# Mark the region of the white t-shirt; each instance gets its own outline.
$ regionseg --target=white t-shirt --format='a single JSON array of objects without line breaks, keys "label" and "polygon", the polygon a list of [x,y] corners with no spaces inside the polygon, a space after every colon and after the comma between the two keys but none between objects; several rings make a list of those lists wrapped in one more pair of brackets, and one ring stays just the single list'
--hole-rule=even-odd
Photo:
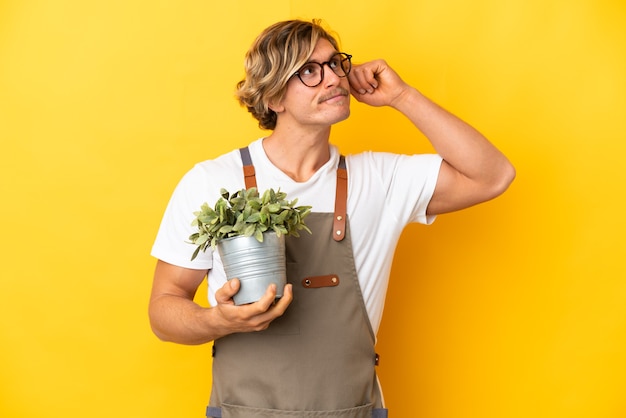
[{"label": "white t-shirt", "polygon": [[[404,227],[411,222],[430,224],[435,218],[426,216],[426,209],[434,191],[442,159],[436,154],[406,155],[386,153],[365,152],[346,156],[348,176],[348,197],[347,208],[356,268],[370,322],[375,334],[380,324],[395,247]],[[189,236],[198,230],[190,225],[196,212],[205,201],[212,207],[220,195],[220,189],[224,188],[232,193],[245,187],[239,150],[234,150],[215,159],[196,164],[179,182],[167,207],[151,253],[155,257],[168,263],[191,269],[208,269],[209,304],[215,305],[215,292],[227,281],[217,251],[200,252],[196,259],[191,262],[191,256],[196,246],[188,243]],[[270,162],[259,139],[249,145],[250,152],[260,193],[269,188],[286,192],[288,200],[298,199],[298,205],[311,205],[313,212],[334,212],[336,173],[339,156],[337,148],[331,144],[331,159],[306,182],[296,182]]]}]

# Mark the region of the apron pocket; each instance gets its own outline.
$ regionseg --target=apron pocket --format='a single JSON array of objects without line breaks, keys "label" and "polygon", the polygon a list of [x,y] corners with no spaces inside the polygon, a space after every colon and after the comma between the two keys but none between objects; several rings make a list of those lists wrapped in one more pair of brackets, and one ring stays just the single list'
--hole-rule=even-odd
[{"label": "apron pocket", "polygon": [[222,418],[272,418],[276,417],[285,418],[318,418],[323,417],[346,418],[373,418],[373,409],[372,404],[369,404],[357,407],[345,409],[328,411],[286,411],[271,409],[255,408],[228,404],[222,403]]}]

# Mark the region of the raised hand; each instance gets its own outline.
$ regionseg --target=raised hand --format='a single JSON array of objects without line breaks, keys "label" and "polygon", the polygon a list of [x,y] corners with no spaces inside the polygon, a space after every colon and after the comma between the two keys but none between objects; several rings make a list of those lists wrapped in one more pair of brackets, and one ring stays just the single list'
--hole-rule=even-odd
[{"label": "raised hand", "polygon": [[383,60],[379,59],[354,66],[348,76],[350,85],[351,93],[358,101],[373,106],[394,106],[411,87],[403,81],[397,73]]}]

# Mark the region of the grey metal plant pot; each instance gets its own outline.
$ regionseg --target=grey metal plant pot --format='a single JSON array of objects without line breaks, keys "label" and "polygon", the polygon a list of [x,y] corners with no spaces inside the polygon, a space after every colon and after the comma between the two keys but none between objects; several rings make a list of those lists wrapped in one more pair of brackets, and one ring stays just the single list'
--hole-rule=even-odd
[{"label": "grey metal plant pot", "polygon": [[271,283],[275,283],[277,290],[277,298],[281,298],[286,281],[285,244],[285,235],[278,236],[273,232],[265,232],[263,242],[260,242],[253,237],[238,236],[220,240],[217,244],[217,248],[222,261],[225,272],[228,279],[238,278],[241,284],[239,292],[233,298],[236,305],[240,305],[258,301],[263,295]]}]

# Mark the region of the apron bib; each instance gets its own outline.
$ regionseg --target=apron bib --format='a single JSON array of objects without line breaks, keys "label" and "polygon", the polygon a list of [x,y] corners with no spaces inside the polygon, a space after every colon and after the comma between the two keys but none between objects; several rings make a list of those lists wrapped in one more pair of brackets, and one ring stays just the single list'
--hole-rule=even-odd
[{"label": "apron bib", "polygon": [[[306,222],[313,234],[303,233],[298,237],[286,237],[287,279],[293,286],[294,298],[284,315],[274,320],[266,331],[232,334],[214,341],[213,352],[213,387],[206,417],[241,418],[280,417],[291,418],[314,417],[363,418],[385,418],[388,412],[383,407],[375,370],[377,356],[374,350],[375,338],[369,321],[355,269],[348,223],[345,217],[345,190],[347,183],[345,161],[342,156],[338,176],[338,194],[343,203],[335,203],[341,214],[325,213],[310,213]],[[253,185],[254,171],[252,176],[248,176],[246,187]],[[244,166],[252,167],[250,162],[243,154]]]}]

